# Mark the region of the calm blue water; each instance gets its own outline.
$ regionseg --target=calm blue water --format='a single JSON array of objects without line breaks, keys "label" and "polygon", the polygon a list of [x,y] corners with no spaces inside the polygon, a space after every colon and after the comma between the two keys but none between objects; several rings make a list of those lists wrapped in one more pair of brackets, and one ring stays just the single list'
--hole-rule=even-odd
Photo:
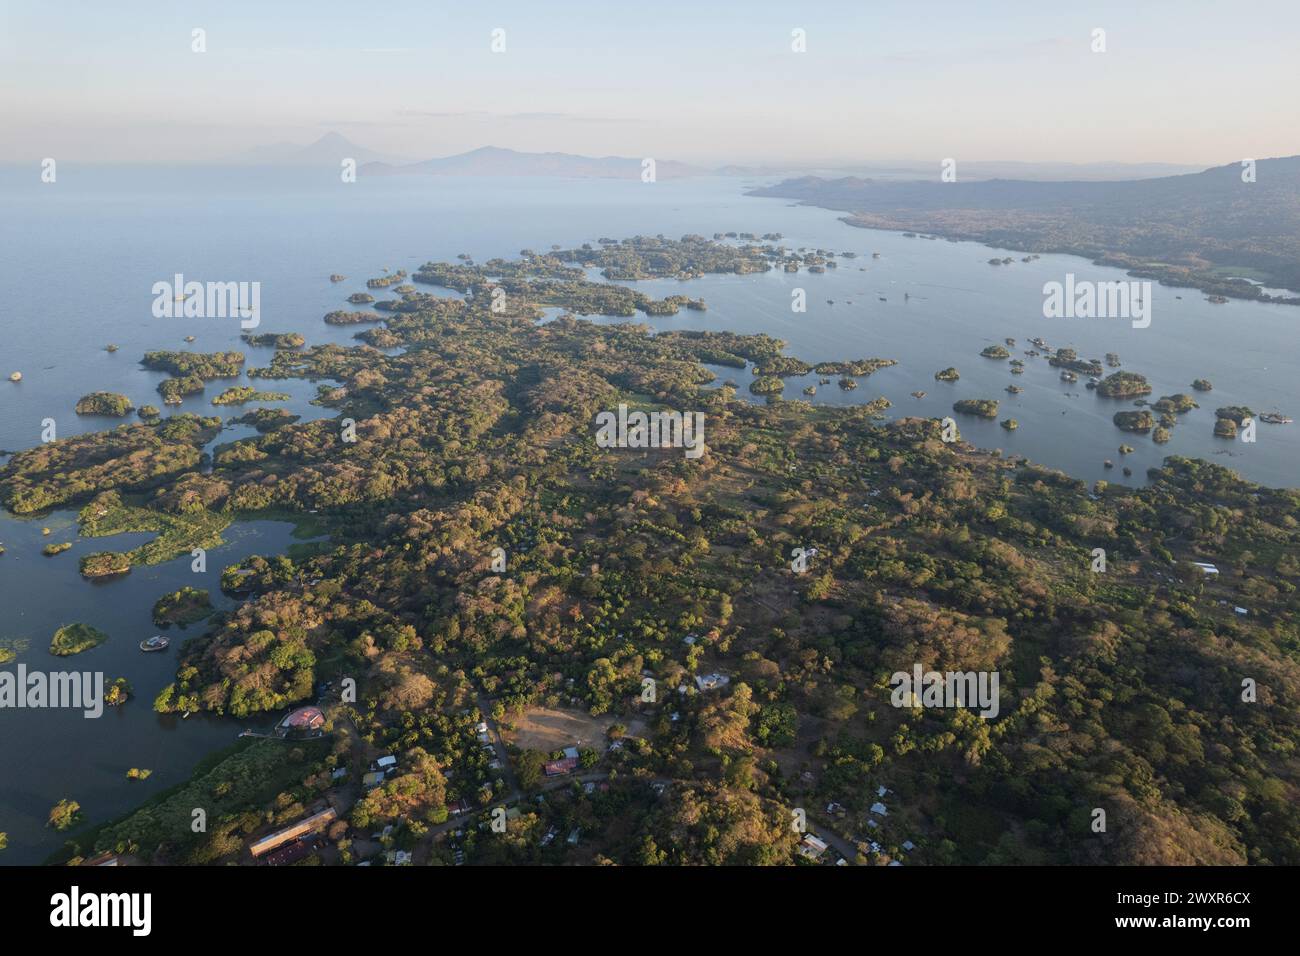
[{"label": "calm blue water", "polygon": [[[29,671],[103,671],[106,681],[126,676],[134,691],[131,701],[89,720],[78,709],[0,710],[0,831],[9,833],[9,848],[0,853],[0,864],[38,863],[65,840],[45,827],[46,815],[57,800],[67,797],[80,803],[89,823],[119,816],[153,794],[184,780],[194,765],[209,751],[232,744],[240,728],[267,721],[237,723],[196,715],[186,719],[152,712],[152,703],[158,692],[174,679],[178,651],[185,640],[202,633],[203,624],[167,630],[174,644],[167,652],[143,654],[138,642],[161,631],[151,623],[152,605],[161,596],[184,586],[207,587],[219,609],[236,605],[218,591],[222,568],[253,554],[283,552],[293,541],[289,523],[265,521],[236,524],[224,531],[225,545],[209,550],[206,575],[194,574],[188,556],[162,565],[134,568],[129,575],[106,582],[88,582],[78,574],[78,557],[97,550],[128,550],[151,535],[129,534],[90,540],[78,538],[75,512],[68,509],[26,520],[0,515],[0,541],[8,551],[0,559],[0,638],[23,641],[27,647],[5,671],[25,662]],[[56,658],[47,651],[55,629],[72,622],[90,623],[109,635],[108,642],[72,657]],[[52,558],[40,554],[45,543],[73,541],[73,549]],[[154,774],[143,782],[126,781],[125,773],[130,767],[150,768]]]},{"label": "calm blue water", "polygon": [[[381,272],[470,253],[476,260],[629,235],[778,231],[785,244],[859,253],[825,275],[779,273],[640,283],[653,296],[684,290],[709,302],[709,312],[641,320],[655,328],[704,328],[771,333],[789,342],[789,352],[811,362],[878,356],[900,360],[848,393],[823,385],[813,401],[847,403],[887,396],[898,413],[943,417],[957,398],[996,398],[1021,429],[1009,434],[993,422],[959,419],[965,438],[1020,454],[1087,479],[1125,480],[1101,465],[1124,442],[1138,449],[1124,460],[1138,481],[1168,453],[1206,457],[1267,485],[1296,486],[1300,455],[1300,426],[1259,426],[1255,445],[1212,438],[1213,407],[1232,403],[1300,415],[1300,309],[1236,302],[1214,307],[1193,290],[1153,289],[1153,324],[1138,331],[1122,320],[1043,319],[1042,283],[1075,276],[1104,282],[1124,276],[1063,255],[993,268],[988,247],[848,228],[830,211],[745,196],[742,180],[596,181],[382,178],[343,185],[334,170],[61,166],[57,184],[41,184],[35,168],[0,167],[0,449],[17,450],[38,443],[43,418],[55,418],[61,436],[113,425],[73,414],[76,398],[98,388],[125,393],[136,404],[160,404],[155,385],[165,376],[138,368],[146,349],[244,350],[251,365],[265,364],[273,353],[242,344],[238,319],[155,319],[151,285],[180,271],[190,280],[261,281],[262,332],[302,331],[310,342],[351,343],[355,329],[326,327],[320,317]],[[77,548],[53,560],[40,556],[40,526],[74,540],[71,511],[29,522],[0,517],[0,636],[29,638],[28,666],[53,667],[45,649],[55,626],[81,619],[112,632],[115,641],[70,662],[132,679],[139,698],[98,721],[0,712],[0,829],[11,836],[0,863],[36,861],[61,841],[42,828],[47,808],[61,796],[76,798],[94,821],[119,813],[156,789],[181,780],[203,753],[232,739],[238,725],[194,718],[179,724],[151,714],[152,696],[170,679],[175,653],[145,657],[133,648],[151,629],[148,612],[158,595],[194,581],[185,559],[95,586],[76,575]],[[1192,378],[1207,377],[1216,385],[1162,447],[1113,428],[1111,415],[1130,404],[1100,399],[1035,358],[1021,377],[978,354],[985,345],[1015,336],[1018,356],[1034,334],[1091,358],[1118,351],[1125,368],[1146,374],[1158,396],[1189,389]],[[212,571],[249,553],[280,551],[289,543],[285,526],[262,523],[232,528]],[[284,407],[317,418],[312,382],[259,382],[294,396]],[[230,381],[186,401],[183,409],[212,414],[210,399]],[[130,766],[151,766],[153,779],[127,785],[122,773]],[[938,383],[933,373],[952,364],[963,374],[959,383]],[[789,309],[794,288],[806,290],[807,313]],[[785,396],[798,399],[807,380],[789,379]],[[747,392],[748,372],[725,371]],[[4,380],[15,369],[25,376],[17,386]],[[1018,397],[1003,391],[1012,382],[1025,388]],[[218,440],[252,434],[239,427]]]}]

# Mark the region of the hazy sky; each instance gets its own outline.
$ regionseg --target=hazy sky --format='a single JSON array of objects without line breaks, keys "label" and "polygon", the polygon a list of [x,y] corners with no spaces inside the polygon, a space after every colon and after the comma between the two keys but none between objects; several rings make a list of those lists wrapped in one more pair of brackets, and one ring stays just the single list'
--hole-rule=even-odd
[{"label": "hazy sky", "polygon": [[[0,160],[220,160],[254,146],[284,140],[306,143],[333,129],[373,150],[419,159],[487,145],[710,162],[841,162],[906,159],[1218,163],[1300,153],[1300,2],[1274,2],[982,2],[675,2],[530,0],[526,2],[201,2],[133,0],[0,0]],[[191,30],[206,29],[207,53],[191,52]],[[793,29],[806,30],[807,53],[791,52]],[[506,52],[490,52],[492,29],[505,29]],[[1107,52],[1092,53],[1092,30],[1105,28]]]}]

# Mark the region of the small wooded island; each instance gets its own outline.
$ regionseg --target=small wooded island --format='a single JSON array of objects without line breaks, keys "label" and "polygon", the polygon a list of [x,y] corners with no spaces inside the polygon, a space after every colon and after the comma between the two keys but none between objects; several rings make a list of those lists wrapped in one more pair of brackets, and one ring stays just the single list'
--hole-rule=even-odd
[{"label": "small wooded island", "polygon": [[998,400],[988,399],[962,399],[954,403],[953,410],[959,413],[986,418],[996,418],[999,405]]},{"label": "small wooded island", "polygon": [[79,399],[74,409],[78,415],[92,416],[125,417],[135,408],[127,397],[120,394],[100,391],[88,394]]}]

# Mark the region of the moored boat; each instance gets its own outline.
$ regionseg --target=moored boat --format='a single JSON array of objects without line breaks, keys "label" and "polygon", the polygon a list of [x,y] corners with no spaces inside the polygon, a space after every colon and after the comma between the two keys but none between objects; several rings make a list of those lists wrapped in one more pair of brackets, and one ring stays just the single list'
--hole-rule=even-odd
[{"label": "moored boat", "polygon": [[164,650],[169,646],[169,639],[161,635],[156,635],[146,640],[139,643],[139,647],[144,652],[156,652]]}]

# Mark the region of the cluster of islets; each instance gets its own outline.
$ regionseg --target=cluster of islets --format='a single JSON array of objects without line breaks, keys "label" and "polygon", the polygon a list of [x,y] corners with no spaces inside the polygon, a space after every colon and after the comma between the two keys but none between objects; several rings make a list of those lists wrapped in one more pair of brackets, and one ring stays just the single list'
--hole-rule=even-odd
[{"label": "cluster of islets", "polygon": [[[1150,434],[1153,442],[1161,445],[1170,441],[1179,416],[1200,406],[1191,395],[1184,393],[1166,395],[1153,402],[1146,400],[1153,390],[1144,375],[1119,369],[1121,362],[1118,353],[1108,352],[1103,360],[1081,358],[1074,348],[1054,348],[1040,336],[1028,339],[1033,348],[1024,350],[1025,357],[1031,359],[1047,355],[1049,365],[1060,370],[1060,379],[1068,384],[1076,383],[1081,374],[1088,377],[1087,388],[1106,398],[1135,399],[1136,409],[1116,412],[1112,420],[1116,427],[1132,433]],[[1214,435],[1233,439],[1240,428],[1253,419],[1272,424],[1291,424],[1293,419],[1277,411],[1258,414],[1245,406],[1225,406],[1215,410]],[[1024,375],[1026,360],[1013,357],[1009,349],[1015,347],[1016,339],[1007,337],[1004,344],[990,344],[980,351],[982,357],[997,361],[1007,361],[1012,375]],[[953,406],[957,412],[988,418],[996,417],[997,403],[990,400],[963,400]],[[961,378],[957,368],[950,367],[935,373],[935,380],[954,382]],[[1207,379],[1197,378],[1190,384],[1194,392],[1210,392],[1214,386]],[[1019,385],[1009,384],[1004,391],[1016,396],[1024,391]],[[1001,422],[1004,429],[1013,430],[1019,425],[1013,418]],[[1121,445],[1120,454],[1132,453],[1132,446]],[[1107,469],[1115,466],[1110,459],[1103,462]],[[1124,474],[1131,475],[1131,469],[1125,467]],[[1117,370],[1106,375],[1105,368]]]}]

